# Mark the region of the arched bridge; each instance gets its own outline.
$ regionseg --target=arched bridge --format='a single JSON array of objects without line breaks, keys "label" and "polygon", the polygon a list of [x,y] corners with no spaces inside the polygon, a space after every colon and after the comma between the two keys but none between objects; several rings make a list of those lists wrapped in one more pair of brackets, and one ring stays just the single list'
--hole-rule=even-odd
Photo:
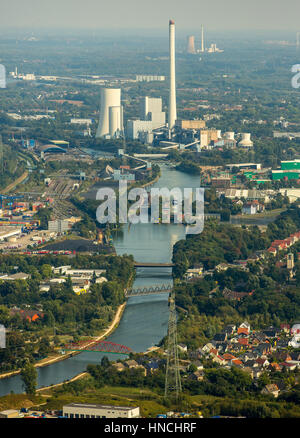
[{"label": "arched bridge", "polygon": [[154,294],[171,293],[173,286],[172,284],[163,284],[161,285],[153,286],[140,288],[128,289],[127,289],[125,294],[127,298],[137,296],[144,296]]},{"label": "arched bridge", "polygon": [[104,341],[100,341],[96,342],[93,340],[89,340],[87,341],[81,341],[77,343],[72,342],[65,345],[63,349],[65,351],[76,351],[97,352],[117,354],[122,354],[127,355],[133,351],[128,347],[120,344],[116,344],[112,342]]}]

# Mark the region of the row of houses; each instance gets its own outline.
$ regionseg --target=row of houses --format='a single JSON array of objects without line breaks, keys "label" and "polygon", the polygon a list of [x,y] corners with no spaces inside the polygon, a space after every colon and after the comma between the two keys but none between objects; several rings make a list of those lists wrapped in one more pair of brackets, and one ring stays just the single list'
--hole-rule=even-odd
[{"label": "row of houses", "polygon": [[[226,368],[237,367],[248,373],[253,379],[257,379],[265,372],[286,370],[291,371],[296,369],[300,369],[300,353],[297,351],[291,351],[287,348],[291,345],[291,336],[300,336],[300,324],[295,324],[292,328],[287,324],[283,324],[278,328],[270,327],[261,331],[251,331],[250,324],[246,321],[239,326],[233,325],[226,326],[221,332],[216,334],[212,341],[208,343],[204,346],[190,353],[190,357],[198,360],[210,358],[214,362],[221,366]],[[203,380],[204,373],[199,369],[190,377],[199,380]],[[277,396],[281,389],[270,387],[265,389],[265,393],[275,392],[273,395]]]},{"label": "row of houses", "polygon": [[277,255],[279,251],[285,250],[287,249],[296,243],[300,240],[300,231],[295,232],[297,233],[291,234],[288,238],[281,240],[274,240],[271,244],[271,245],[267,250],[267,252],[273,255]]}]

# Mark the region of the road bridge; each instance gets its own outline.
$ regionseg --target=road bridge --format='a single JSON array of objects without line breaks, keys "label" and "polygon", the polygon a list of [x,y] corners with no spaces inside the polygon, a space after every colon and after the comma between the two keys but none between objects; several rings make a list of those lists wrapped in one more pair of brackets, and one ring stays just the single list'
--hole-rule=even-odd
[{"label": "road bridge", "polygon": [[152,263],[138,262],[134,262],[135,269],[136,268],[170,268],[175,266],[175,264],[171,263]]}]

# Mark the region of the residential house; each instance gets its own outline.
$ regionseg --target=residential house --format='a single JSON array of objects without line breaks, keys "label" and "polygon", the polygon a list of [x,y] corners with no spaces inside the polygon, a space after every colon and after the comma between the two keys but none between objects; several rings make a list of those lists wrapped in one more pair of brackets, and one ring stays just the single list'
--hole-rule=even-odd
[{"label": "residential house", "polygon": [[262,389],[261,393],[263,394],[272,395],[276,398],[278,397],[280,391],[277,385],[275,384],[268,384]]},{"label": "residential house", "polygon": [[238,328],[238,334],[242,333],[249,334],[250,332],[250,324],[246,321],[244,321]]},{"label": "residential house", "polygon": [[189,376],[190,379],[198,381],[201,381],[205,378],[204,377],[205,374],[203,370],[198,370],[196,371]]},{"label": "residential house", "polygon": [[187,352],[188,350],[187,346],[184,344],[181,343],[177,345],[178,349],[182,352]]},{"label": "residential house", "polygon": [[38,320],[38,319],[42,319],[44,317],[44,313],[35,310],[27,309],[26,310],[17,308],[12,308],[10,311],[11,316],[19,315],[22,319],[25,319],[29,321],[30,322],[34,322]]},{"label": "residential house", "polygon": [[223,332],[227,333],[227,335],[231,335],[235,332],[236,328],[236,326],[232,324],[225,326],[225,329],[224,327]]},{"label": "residential house", "polygon": [[203,368],[203,364],[199,361],[195,361],[191,363],[196,367],[198,371],[201,370],[203,370],[204,366]]},{"label": "residential house", "polygon": [[280,329],[272,327],[267,328],[269,329],[263,330],[263,331],[265,335],[269,338],[273,338],[278,336],[280,333]]},{"label": "residential house", "polygon": [[125,370],[126,368],[122,363],[118,362],[117,363],[113,363],[112,366],[114,368],[119,372],[121,372]]},{"label": "residential house", "polygon": [[222,343],[226,341],[227,341],[227,333],[219,333],[214,336],[213,341],[217,343]]},{"label": "residential house", "polygon": [[280,327],[281,330],[288,334],[290,333],[290,325],[288,324],[281,324]]},{"label": "residential house", "polygon": [[256,363],[260,366],[264,368],[267,368],[270,364],[270,362],[265,358],[258,358],[257,360],[256,358]]}]

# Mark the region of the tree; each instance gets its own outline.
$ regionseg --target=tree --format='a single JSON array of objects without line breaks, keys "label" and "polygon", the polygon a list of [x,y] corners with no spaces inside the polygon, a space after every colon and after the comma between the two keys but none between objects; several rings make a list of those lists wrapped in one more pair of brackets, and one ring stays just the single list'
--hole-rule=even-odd
[{"label": "tree", "polygon": [[101,360],[101,366],[105,368],[107,368],[111,365],[110,364],[109,360],[107,356],[104,356]]},{"label": "tree", "polygon": [[37,372],[35,367],[29,362],[22,368],[21,373],[21,377],[26,394],[33,395],[35,395],[37,383]]}]

